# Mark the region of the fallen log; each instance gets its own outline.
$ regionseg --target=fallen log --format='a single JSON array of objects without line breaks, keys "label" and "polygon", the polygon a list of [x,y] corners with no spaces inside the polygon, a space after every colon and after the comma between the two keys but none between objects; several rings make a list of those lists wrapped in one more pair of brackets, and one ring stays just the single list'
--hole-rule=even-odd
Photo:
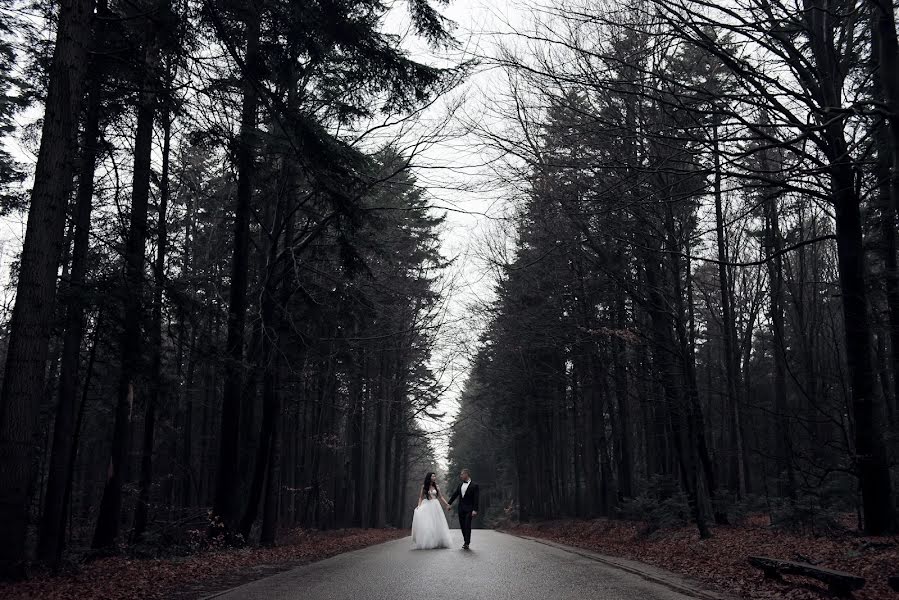
[{"label": "fallen log", "polygon": [[780,579],[782,575],[797,575],[816,579],[826,584],[831,592],[840,596],[847,596],[853,591],[860,589],[865,585],[865,579],[859,576],[811,564],[758,556],[749,556],[749,563],[753,566],[762,570],[766,577]]}]

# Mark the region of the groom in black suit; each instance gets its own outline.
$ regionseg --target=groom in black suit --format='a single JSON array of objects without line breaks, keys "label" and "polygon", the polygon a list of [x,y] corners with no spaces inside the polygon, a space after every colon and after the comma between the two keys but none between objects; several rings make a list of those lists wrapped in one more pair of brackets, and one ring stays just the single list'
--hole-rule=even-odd
[{"label": "groom in black suit", "polygon": [[472,519],[477,515],[479,505],[479,486],[471,481],[470,473],[468,469],[463,469],[460,474],[461,483],[449,500],[448,504],[451,506],[458,496],[459,500],[458,512],[460,525],[463,535],[464,542],[463,549],[468,549],[470,544]]}]

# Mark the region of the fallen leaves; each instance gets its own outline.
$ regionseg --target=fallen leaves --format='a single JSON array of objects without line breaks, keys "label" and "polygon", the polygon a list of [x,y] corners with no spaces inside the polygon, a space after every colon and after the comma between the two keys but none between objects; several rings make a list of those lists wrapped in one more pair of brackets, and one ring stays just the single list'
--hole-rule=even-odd
[{"label": "fallen leaves", "polygon": [[332,531],[318,531],[298,530],[289,532],[279,546],[270,548],[257,547],[211,551],[176,559],[134,559],[119,557],[101,559],[81,567],[76,573],[58,576],[40,576],[26,581],[0,585],[0,598],[7,600],[41,599],[50,600],[78,598],[112,600],[140,598],[150,600],[169,598],[195,598],[303,564],[408,535],[405,530],[383,529],[345,529]]},{"label": "fallen leaves", "polygon": [[701,541],[692,527],[661,530],[650,536],[642,535],[645,525],[641,523],[600,519],[588,521],[569,520],[517,525],[507,529],[511,533],[546,539],[604,554],[641,561],[690,577],[721,591],[728,592],[755,600],[774,599],[807,600],[831,597],[821,583],[797,577],[785,577],[782,582],[765,579],[761,572],[747,564],[748,555],[760,555],[793,560],[812,559],[822,566],[862,576],[867,580],[866,586],[853,595],[859,600],[896,600],[897,596],[887,585],[888,577],[899,573],[899,540],[885,537],[877,538],[848,535],[829,537],[813,537],[779,531],[768,526],[767,521],[755,516],[741,525],[715,528],[713,538]]}]

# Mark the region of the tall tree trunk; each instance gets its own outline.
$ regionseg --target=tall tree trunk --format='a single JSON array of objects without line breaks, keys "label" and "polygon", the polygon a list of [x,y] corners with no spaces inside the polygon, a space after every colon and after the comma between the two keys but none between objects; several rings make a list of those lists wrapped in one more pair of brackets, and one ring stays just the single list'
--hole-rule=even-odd
[{"label": "tall tree trunk", "polygon": [[[146,406],[142,450],[141,470],[138,502],[136,508],[132,535],[134,540],[139,540],[146,529],[153,473],[152,463],[154,444],[156,413],[162,389],[162,316],[163,293],[165,282],[165,264],[167,248],[167,211],[169,200],[169,178],[171,135],[171,109],[167,103],[162,116],[163,130],[162,168],[159,186],[160,201],[158,211],[157,250],[154,269],[155,284],[153,300],[152,319],[149,333],[151,350],[150,393]],[[167,80],[167,87],[170,81],[170,74]]]},{"label": "tall tree trunk", "polygon": [[373,381],[375,373],[373,366],[374,361],[367,350],[363,350],[363,355],[361,365],[364,389],[362,405],[364,410],[361,416],[362,428],[362,449],[360,455],[362,459],[360,470],[361,476],[358,482],[360,486],[359,498],[361,502],[360,506],[362,526],[369,528],[372,524],[372,496],[376,487],[373,482],[374,462],[375,453],[374,448],[376,423],[374,405]]},{"label": "tall tree trunk", "polygon": [[718,123],[712,124],[713,143],[712,151],[714,163],[714,190],[719,283],[722,315],[722,334],[724,343],[725,367],[728,406],[724,413],[732,415],[730,429],[734,443],[731,453],[734,458],[738,496],[742,498],[746,492],[746,487],[742,459],[742,436],[739,425],[739,358],[736,346],[736,326],[731,303],[731,290],[728,263],[727,245],[725,235],[722,193],[722,175],[721,171]]},{"label": "tall tree trunk", "polygon": [[[580,447],[580,451],[575,454],[581,458],[575,464],[584,475],[584,485],[578,487],[577,503],[579,507],[577,515],[589,518],[595,516],[597,503],[600,498],[600,489],[598,455],[597,450],[596,413],[599,409],[597,382],[592,379],[590,365],[596,350],[591,331],[594,327],[594,308],[588,297],[583,256],[579,254],[578,259],[575,263],[579,289],[578,304],[581,314],[581,323],[585,331],[578,336],[585,338],[574,347],[578,355],[573,362],[576,380],[572,386],[572,390],[580,390],[581,414],[574,415],[583,431],[583,435],[577,435],[574,439]],[[580,477],[576,477],[576,482],[580,485]]]},{"label": "tall tree trunk", "polygon": [[[272,259],[274,263],[276,282],[280,287],[280,296],[277,303],[277,315],[271,315],[277,331],[277,337],[273,338],[275,345],[269,368],[273,371],[275,387],[271,392],[271,411],[275,412],[274,428],[271,437],[267,474],[267,484],[264,504],[261,540],[262,545],[274,545],[276,541],[280,495],[282,433],[283,422],[281,380],[282,365],[281,361],[290,327],[287,315],[288,305],[293,289],[293,243],[295,218],[294,213],[294,176],[289,157],[282,164],[284,219],[276,219],[276,227],[271,241],[276,250],[283,222],[283,254],[274,253]],[[291,90],[295,89],[295,81],[291,80]]]},{"label": "tall tree trunk", "polygon": [[873,342],[864,277],[864,250],[859,202],[853,186],[854,178],[849,164],[837,164],[832,171],[840,281],[846,348],[855,430],[856,463],[862,495],[865,532],[870,535],[884,534],[896,528],[889,464],[881,426],[882,419],[876,402],[875,375],[873,364]]},{"label": "tall tree trunk", "polygon": [[107,475],[92,544],[92,548],[109,548],[116,542],[121,518],[122,490],[131,450],[132,417],[135,403],[140,397],[142,373],[142,330],[144,298],[145,260],[154,121],[157,101],[157,86],[156,71],[159,52],[154,25],[148,24],[149,28],[144,41],[144,72],[136,125],[130,223],[124,258],[124,321],[121,340],[121,358],[117,400],[113,428],[113,437]]},{"label": "tall tree trunk", "polygon": [[[185,370],[182,361],[179,361],[179,375],[185,383],[180,388],[178,414],[174,433],[181,433],[181,449],[178,464],[180,472],[179,482],[180,488],[179,495],[182,507],[192,507],[192,490],[193,424],[193,401],[195,397],[194,384],[198,360],[197,343],[201,327],[197,325],[190,325],[190,341],[187,350],[187,366]],[[195,214],[195,199],[189,194],[186,200],[186,208],[184,242],[181,251],[183,278],[188,279],[193,274],[192,248]],[[187,308],[184,302],[178,302],[179,355],[183,355],[184,338],[187,334],[185,327]]]},{"label": "tall tree trunk", "polygon": [[[859,196],[855,186],[855,175],[845,134],[843,120],[831,118],[830,108],[842,106],[843,66],[836,61],[832,36],[834,13],[816,0],[805,0],[804,16],[808,30],[825,32],[830,35],[812,36],[810,48],[821,83],[818,101],[828,112],[823,117],[822,135],[826,143],[832,198],[835,208],[838,266],[841,293],[846,356],[855,429],[855,460],[862,496],[865,532],[872,535],[894,531],[896,527],[889,463],[883,436],[882,421],[876,395],[873,359],[873,340],[865,278],[865,254]],[[890,6],[878,3],[877,8],[880,16],[874,29],[880,34],[881,83],[892,108],[890,123],[894,144],[899,138],[899,115],[894,111],[899,105],[899,79],[896,73],[897,49],[895,23]]]},{"label": "tall tree trunk", "polygon": [[672,358],[678,351],[675,343],[669,308],[659,287],[661,278],[658,265],[650,255],[645,261],[645,266],[648,301],[654,347],[653,361],[656,367],[663,388],[665,409],[673,431],[672,438],[684,488],[692,514],[701,538],[705,539],[711,537],[711,532],[708,527],[705,504],[699,479],[695,444],[692,438],[694,432],[688,427],[689,421],[684,418],[685,402],[682,396],[683,392],[676,382],[678,373]]},{"label": "tall tree trunk", "polygon": [[279,328],[276,323],[278,280],[279,276],[277,258],[282,226],[283,208],[279,198],[271,224],[264,224],[268,231],[264,236],[267,241],[267,256],[260,307],[262,352],[261,359],[263,411],[254,469],[246,506],[240,526],[240,532],[247,540],[258,515],[258,511],[268,477],[272,456],[272,446],[278,425],[280,405],[277,387],[278,356],[277,339]]},{"label": "tall tree trunk", "polygon": [[409,467],[409,446],[408,442],[409,438],[406,429],[405,417],[401,416],[400,421],[402,425],[397,437],[400,450],[399,453],[399,464],[397,465],[396,490],[396,508],[395,527],[400,528],[405,527],[405,516],[408,504],[405,493]]},{"label": "tall tree trunk", "polygon": [[239,442],[241,395],[244,371],[244,345],[247,301],[250,224],[255,168],[254,151],[257,122],[258,95],[256,89],[259,66],[260,15],[258,7],[253,2],[248,12],[246,52],[245,62],[247,71],[243,77],[243,99],[240,136],[237,154],[238,176],[226,349],[229,363],[225,376],[213,512],[221,521],[227,534],[237,531],[240,515],[241,487]]},{"label": "tall tree trunk", "polygon": [[596,444],[599,454],[599,467],[600,475],[599,488],[600,513],[604,516],[609,516],[615,503],[615,483],[612,476],[611,461],[609,450],[606,415],[608,392],[605,374],[601,368],[600,359],[595,353],[591,353],[588,359],[590,367],[590,384],[593,389],[595,403],[594,408],[594,427],[596,438]]},{"label": "tall tree trunk", "polygon": [[[70,441],[69,462],[62,505],[67,508],[62,518],[64,525],[67,518],[71,519],[72,504],[71,500],[74,482],[75,469],[87,401],[96,361],[97,351],[102,331],[102,326],[104,318],[102,312],[98,312],[91,340],[87,363],[74,425]],[[59,534],[63,539],[65,534],[64,528]]]},{"label": "tall tree trunk", "polygon": [[590,391],[586,383],[586,370],[584,356],[586,352],[586,344],[581,343],[575,346],[571,360],[573,366],[570,372],[571,403],[569,403],[568,420],[571,432],[563,437],[563,443],[572,443],[573,449],[574,491],[573,495],[575,515],[580,518],[592,518],[592,495],[591,488],[595,487],[596,469],[585,466],[590,462],[593,435],[589,395]]},{"label": "tall tree trunk", "polygon": [[[275,546],[278,518],[277,519],[280,496],[280,462],[281,410],[280,393],[278,387],[280,361],[278,357],[280,350],[275,346],[267,352],[270,363],[266,367],[271,373],[265,375],[264,393],[266,405],[264,411],[270,414],[269,420],[270,430],[266,436],[268,454],[266,458],[265,470],[266,487],[263,505],[263,516],[260,543],[265,546]],[[266,418],[264,414],[264,423]]]},{"label": "tall tree trunk", "polygon": [[891,190],[893,181],[899,182],[899,178],[894,180],[891,175],[891,155],[895,153],[890,146],[890,142],[883,126],[876,126],[877,154],[874,170],[878,183],[878,203],[880,207],[880,234],[881,240],[880,249],[884,263],[887,310],[889,321],[888,331],[891,351],[887,360],[894,384],[892,389],[887,380],[884,389],[884,396],[889,426],[895,426],[899,421],[896,416],[896,408],[892,405],[897,402],[897,396],[899,388],[899,262],[897,262],[897,236],[896,232],[897,214],[894,196],[899,195]]},{"label": "tall tree trunk", "polygon": [[60,5],[55,46],[50,69],[41,138],[21,258],[15,305],[11,316],[7,354],[0,402],[0,507],[0,575],[19,576],[25,557],[29,503],[34,474],[32,460],[33,439],[44,386],[58,270],[65,224],[66,209],[72,181],[74,152],[90,38],[94,0],[61,0]]},{"label": "tall tree trunk", "polygon": [[[350,382],[351,410],[349,418],[349,425],[351,464],[349,477],[351,481],[350,490],[353,495],[353,505],[352,526],[361,527],[364,523],[364,516],[363,512],[365,504],[363,472],[364,473],[365,444],[364,411],[363,373],[365,361],[362,354],[365,350],[360,350],[355,361],[350,366]],[[354,326],[354,337],[358,335],[358,327]]]},{"label": "tall tree trunk", "polygon": [[385,493],[383,484],[386,480],[386,465],[388,441],[388,422],[390,411],[389,403],[392,397],[393,369],[393,353],[385,350],[382,355],[381,368],[378,373],[381,379],[380,396],[377,401],[377,435],[375,463],[375,481],[379,483],[375,486],[374,509],[374,527],[381,528],[386,527],[386,515],[387,511]]},{"label": "tall tree trunk", "polygon": [[[38,559],[55,567],[59,562],[65,542],[65,523],[68,510],[65,500],[66,483],[69,479],[70,456],[75,450],[71,444],[76,417],[80,355],[85,325],[86,290],[85,286],[95,172],[100,132],[101,84],[99,77],[94,73],[89,82],[74,221],[75,225],[70,276],[66,286],[63,346],[60,370],[59,392],[46,493],[41,519],[38,549]],[[98,26],[93,46],[98,47],[103,39]],[[105,1],[101,1],[98,12],[105,13]]]},{"label": "tall tree trunk", "polygon": [[868,0],[872,5],[872,57],[875,62],[872,75],[874,94],[885,96],[887,111],[886,126],[876,123],[877,161],[875,167],[880,197],[882,250],[884,257],[891,353],[890,362],[894,385],[892,400],[888,394],[885,398],[892,428],[899,424],[899,325],[899,265],[897,261],[897,207],[899,203],[899,71],[899,40],[897,40],[895,16],[893,3],[888,0]]},{"label": "tall tree trunk", "polygon": [[618,485],[619,493],[622,498],[633,498],[633,469],[631,429],[627,366],[627,348],[622,337],[627,324],[625,297],[622,292],[615,298],[615,326],[619,333],[613,340],[614,355],[613,359],[615,386],[615,394],[619,417],[618,422],[619,429],[618,444]]},{"label": "tall tree trunk", "polygon": [[[796,486],[792,452],[790,418],[787,405],[785,332],[783,263],[781,254],[782,244],[777,203],[777,189],[769,189],[764,203],[765,209],[765,247],[769,281],[769,307],[774,347],[772,351],[774,372],[773,376],[774,396],[774,453],[777,466],[778,486],[778,494],[792,500],[796,500]],[[766,151],[762,153],[762,169],[766,172],[777,165],[771,165]],[[763,122],[767,121],[767,117],[763,117]]]},{"label": "tall tree trunk", "polygon": [[[713,517],[717,525],[728,525],[727,516],[717,497],[717,478],[707,439],[704,413],[699,398],[695,359],[695,349],[692,299],[692,283],[689,276],[690,270],[689,262],[685,267],[688,307],[683,306],[680,254],[681,249],[677,242],[671,202],[666,204],[665,216],[667,233],[666,238],[670,273],[674,312],[673,325],[679,347],[677,356],[680,363],[683,386],[686,402],[683,411],[691,437],[691,443],[695,446],[697,459],[705,482],[705,488],[713,508]],[[686,255],[690,255],[688,247]],[[689,331],[685,322],[689,323]]]}]

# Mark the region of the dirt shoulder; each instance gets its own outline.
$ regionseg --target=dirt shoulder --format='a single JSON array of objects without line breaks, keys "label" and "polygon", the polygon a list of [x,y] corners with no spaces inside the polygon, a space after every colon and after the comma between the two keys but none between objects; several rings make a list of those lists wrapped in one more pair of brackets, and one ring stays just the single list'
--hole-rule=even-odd
[{"label": "dirt shoulder", "polygon": [[131,599],[174,599],[184,600],[200,598],[297,566],[406,536],[409,532],[393,529],[346,529],[333,531],[293,531],[282,544],[273,548],[252,547],[205,552],[185,557],[165,559],[133,559],[122,557],[105,558],[80,566],[72,573],[56,576],[40,575],[26,581],[0,585],[0,597],[10,600],[37,599],[41,600],[102,598],[106,600]]},{"label": "dirt shoulder", "polygon": [[816,537],[778,531],[760,522],[728,527],[717,527],[711,539],[701,541],[692,527],[668,529],[646,534],[646,527],[643,523],[597,520],[565,520],[508,526],[501,529],[508,533],[544,539],[606,555],[634,560],[660,567],[703,583],[718,591],[752,599],[778,598],[802,600],[832,597],[823,585],[812,580],[787,576],[780,582],[765,579],[761,572],[748,564],[747,557],[751,555],[769,556],[791,560],[816,561],[822,566],[862,576],[867,580],[866,586],[853,596],[860,600],[898,600],[899,595],[888,588],[887,576],[899,574],[899,539],[892,537],[871,538],[847,534],[829,537]]}]

